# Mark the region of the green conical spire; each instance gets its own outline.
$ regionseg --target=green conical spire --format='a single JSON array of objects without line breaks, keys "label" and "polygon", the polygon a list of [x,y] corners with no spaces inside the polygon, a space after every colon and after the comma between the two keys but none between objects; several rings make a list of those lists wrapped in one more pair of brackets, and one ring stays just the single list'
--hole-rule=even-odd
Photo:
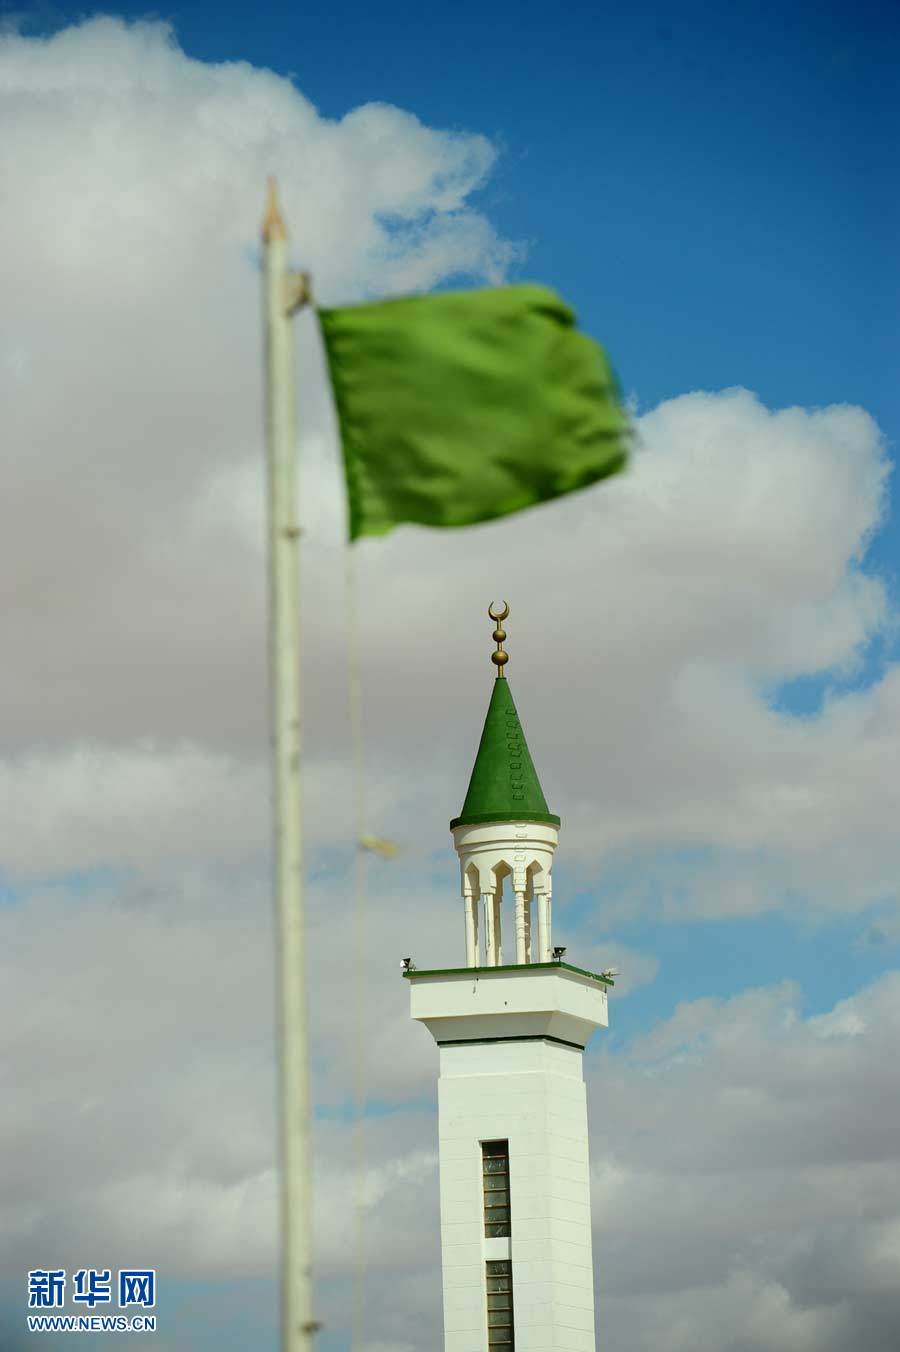
[{"label": "green conical spire", "polygon": [[494,686],[475,763],[461,814],[450,823],[451,829],[461,825],[522,820],[560,826],[560,817],[550,813],[531,758],[507,680],[503,676],[501,667]]}]

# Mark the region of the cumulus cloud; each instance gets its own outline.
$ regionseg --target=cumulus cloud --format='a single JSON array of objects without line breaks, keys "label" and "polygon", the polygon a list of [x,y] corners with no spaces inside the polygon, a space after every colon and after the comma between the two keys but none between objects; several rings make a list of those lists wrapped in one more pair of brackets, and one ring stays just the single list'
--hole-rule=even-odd
[{"label": "cumulus cloud", "polygon": [[692,1346],[779,1352],[828,1352],[850,1344],[886,1350],[893,1345],[900,1316],[900,1215],[897,1204],[900,1167],[893,1123],[899,1106],[895,1084],[883,1072],[900,1023],[900,974],[894,972],[821,1016],[804,1018],[796,988],[789,986],[747,992],[726,1002],[703,1000],[682,1004],[670,1019],[633,1045],[625,1060],[602,1055],[588,1085],[593,1094],[592,1166],[599,1323],[610,1343],[627,1349],[658,1345],[679,1352]]},{"label": "cumulus cloud", "polygon": [[[186,56],[166,26],[99,19],[46,38],[0,37],[1,175],[16,186],[0,221],[0,271],[8,301],[0,344],[0,418],[6,462],[0,540],[4,642],[0,812],[4,825],[0,1017],[12,1087],[3,1125],[0,1269],[83,1262],[85,1237],[110,1255],[129,1252],[140,1213],[143,1260],[192,1279],[263,1278],[273,1268],[275,1207],[265,589],[257,231],[265,173],[278,172],[297,259],[329,304],[459,279],[496,280],[519,254],[472,202],[497,153],[482,135],[430,129],[404,110],[373,104],[329,121],[288,80],[241,63],[211,66]],[[368,1084],[364,1195],[373,1270],[373,1352],[437,1344],[434,1046],[409,1019],[397,962],[404,951],[435,962],[461,954],[462,918],[446,823],[461,805],[489,690],[487,601],[509,596],[510,679],[551,807],[563,817],[555,917],[576,964],[623,967],[618,999],[654,979],[656,960],[615,940],[616,916],[747,916],[785,902],[845,913],[882,901],[878,933],[891,934],[899,861],[900,671],[846,692],[872,638],[896,623],[865,549],[883,520],[888,459],[879,429],[861,408],[768,409],[748,390],[688,393],[640,416],[640,446],[628,476],[513,519],[459,533],[407,529],[355,548],[372,826],[405,846],[397,862],[373,862],[363,966],[354,951],[342,485],[320,347],[311,314],[298,317],[307,831],[320,1250],[326,1319],[343,1328],[353,1223],[346,1187],[359,1150],[347,1118],[354,1085],[357,1008],[346,992],[348,966],[366,981]],[[897,1027],[897,990],[889,981],[811,1020],[788,989],[684,1006],[624,1060],[592,1056],[599,1304],[617,1346],[825,1352],[857,1321],[875,1350],[888,1325],[896,1234],[889,1133],[851,1103],[885,1101],[886,1030]],[[771,690],[802,675],[834,681],[819,713],[800,720],[772,707]],[[604,887],[603,941],[569,902]]]},{"label": "cumulus cloud", "polygon": [[24,754],[0,763],[0,812],[9,834],[3,862],[9,876],[19,882],[100,867],[138,868],[152,863],[164,838],[168,857],[207,854],[220,860],[225,853],[244,860],[262,847],[268,824],[268,782],[257,767],[244,767],[231,756],[211,754],[189,745],[161,749],[146,741],[125,749],[86,744],[58,753]]},{"label": "cumulus cloud", "polygon": [[[828,1351],[862,1328],[869,1346],[887,1348],[898,1310],[896,1089],[884,1070],[900,1028],[900,976],[895,974],[809,1018],[793,985],[749,991],[728,1000],[693,999],[614,1057],[599,1034],[586,1059],[592,1146],[598,1327],[603,1337],[630,1352],[652,1342],[677,1352],[694,1343],[757,1352]],[[248,883],[240,897],[223,879],[195,879],[132,910],[118,888],[77,906],[54,891],[2,915],[0,1013],[16,1081],[3,1129],[5,1216],[0,1232],[0,1266],[8,1272],[47,1261],[72,1267],[89,1241],[100,1253],[131,1254],[135,1215],[141,1216],[140,1259],[158,1265],[162,1282],[188,1277],[232,1283],[267,1276],[274,1261],[275,1202],[270,944],[265,899]],[[321,1308],[332,1331],[344,1328],[356,1246],[357,1200],[365,1214],[371,1332],[388,1344],[435,1345],[440,1336],[435,1094],[436,1050],[426,1032],[411,1022],[391,943],[411,922],[380,887],[369,962],[370,1090],[383,1102],[358,1139],[346,1112],[353,1076],[353,1021],[333,993],[347,973],[347,953],[336,938],[333,895],[319,899],[311,930],[316,1098],[320,1105],[315,1144],[318,1266]],[[425,909],[439,911],[441,896],[420,896]],[[28,1026],[16,1014],[28,1002]]]},{"label": "cumulus cloud", "polygon": [[[19,304],[0,361],[8,481],[2,511],[4,626],[9,660],[0,673],[7,724],[5,783],[40,772],[71,783],[73,742],[99,761],[140,755],[142,738],[164,753],[236,757],[262,783],[266,754],[265,594],[258,290],[253,254],[264,171],[279,171],[297,255],[326,301],[435,283],[452,276],[497,277],[515,252],[469,201],[490,172],[496,151],[481,135],[435,131],[400,109],[371,104],[330,122],[286,80],[244,64],[206,65],[183,54],[166,26],[98,19],[42,40],[7,35],[0,46],[6,125],[2,170],[19,188],[1,224],[0,257]],[[893,624],[882,582],[865,568],[866,546],[882,520],[888,462],[880,431],[862,408],[768,410],[747,390],[677,397],[640,417],[641,446],[628,476],[517,518],[458,534],[406,529],[356,549],[374,813],[438,850],[468,774],[484,700],[482,609],[495,590],[511,597],[510,673],[545,786],[564,817],[566,857],[588,882],[623,860],[638,906],[674,915],[751,914],[799,896],[812,905],[856,909],[896,897],[898,682],[895,666],[861,694],[842,691],[873,637]],[[298,319],[307,749],[317,783],[337,784],[347,760],[343,496],[333,422],[315,324],[309,313]],[[836,687],[817,717],[800,720],[775,711],[769,692],[796,676],[831,677]],[[411,747],[434,746],[429,793],[404,796]],[[345,809],[321,812],[321,824],[346,820]],[[663,860],[635,873],[635,858]]]}]

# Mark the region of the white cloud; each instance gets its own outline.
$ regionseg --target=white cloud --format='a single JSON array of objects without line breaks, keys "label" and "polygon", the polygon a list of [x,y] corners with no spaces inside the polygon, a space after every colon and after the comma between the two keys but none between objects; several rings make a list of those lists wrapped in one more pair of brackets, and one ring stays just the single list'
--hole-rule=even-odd
[{"label": "white cloud", "polygon": [[[265,588],[257,278],[250,264],[265,171],[279,169],[297,253],[326,299],[437,281],[458,268],[493,278],[511,252],[468,199],[490,171],[495,151],[482,136],[430,130],[402,110],[374,104],[328,122],[286,80],[242,64],[208,66],[184,56],[165,27],[101,19],[41,40],[7,36],[0,46],[6,137],[0,169],[20,186],[0,227],[14,327],[0,343],[8,486],[0,512],[6,662],[0,675],[3,705],[16,711],[7,748],[7,784],[37,755],[66,782],[75,742],[97,757],[139,757],[142,738],[169,755],[188,744],[201,755],[236,757],[257,775],[266,755]],[[894,666],[869,690],[828,700],[820,716],[803,721],[773,712],[764,692],[783,679],[852,671],[871,637],[891,623],[883,586],[860,562],[882,515],[887,460],[878,428],[861,408],[767,410],[746,390],[674,398],[640,418],[642,446],[627,477],[519,517],[461,534],[406,529],[357,549],[373,809],[384,831],[439,849],[469,771],[485,696],[483,609],[493,591],[511,595],[511,676],[546,789],[563,815],[565,857],[589,878],[623,855],[644,905],[668,915],[752,914],[800,896],[807,904],[854,910],[896,896],[900,686]],[[319,779],[347,763],[342,488],[321,358],[310,315],[297,321],[300,393],[307,751]],[[402,794],[414,746],[432,744],[429,792]],[[653,869],[635,865],[635,852],[676,850],[702,856]]]},{"label": "white cloud", "polygon": [[[793,986],[750,991],[729,1000],[691,1000],[622,1055],[610,1056],[601,1038],[586,1063],[591,1118],[598,1325],[602,1336],[627,1352],[653,1343],[669,1352],[700,1346],[828,1352],[854,1329],[865,1330],[873,1347],[897,1300],[897,1089],[886,1071],[900,1027],[900,973],[811,1018],[804,1017]],[[0,915],[0,1015],[16,1085],[2,1138],[4,1222],[0,1230],[0,1266],[9,1273],[46,1260],[72,1266],[87,1241],[103,1252],[131,1254],[134,1215],[141,1215],[141,1260],[158,1264],[161,1282],[194,1277],[232,1281],[268,1274],[273,1265],[275,1201],[270,933],[266,895],[248,885],[239,897],[222,876],[175,882],[161,895],[72,902],[53,891]],[[366,1209],[369,1333],[385,1343],[440,1338],[434,1046],[426,1033],[408,1020],[406,993],[391,948],[407,921],[388,877],[373,890],[374,923],[368,967],[369,1089],[387,1102],[387,1113],[367,1120],[361,1149],[342,1111],[353,1082],[352,973],[346,924],[333,910],[340,888],[317,898],[312,922],[314,1046],[318,1100],[333,1106],[316,1130],[317,1270],[324,1284],[319,1299],[331,1330],[346,1327],[348,1286],[353,1269],[358,1198]],[[424,912],[439,910],[441,898],[419,895]],[[728,1306],[736,1313],[732,1345],[725,1335]]]},{"label": "white cloud", "polygon": [[164,840],[167,857],[207,855],[220,862],[223,856],[261,856],[267,842],[269,815],[269,779],[259,768],[243,765],[231,756],[210,753],[196,747],[158,748],[148,740],[126,750],[84,744],[58,754],[29,753],[0,763],[0,812],[8,833],[3,863],[8,874],[17,880],[52,876],[104,866],[137,869],[153,863]]},{"label": "white cloud", "polygon": [[[888,1350],[899,1317],[898,1181],[900,1166],[893,1124],[898,1107],[896,1085],[883,1071],[900,1023],[900,973],[893,973],[818,1018],[804,1019],[793,987],[753,991],[724,1002],[704,1000],[681,1005],[671,1019],[634,1045],[627,1062],[602,1055],[590,1077],[595,1240],[600,1331],[612,1346],[635,1350],[652,1345],[676,1352],[699,1346],[758,1352],[829,1352],[849,1344]],[[853,1037],[823,1037],[823,1027],[853,1029]]]},{"label": "white cloud", "polygon": [[[6,462],[0,540],[4,641],[0,701],[9,712],[0,772],[4,878],[27,899],[0,911],[0,1015],[14,1090],[2,1132],[2,1270],[81,1259],[85,1238],[122,1253],[140,1212],[147,1257],[165,1271],[211,1277],[271,1271],[275,1228],[265,594],[258,284],[252,261],[265,173],[279,172],[298,263],[311,268],[323,302],[437,283],[458,272],[496,279],[516,251],[470,203],[496,156],[483,136],[431,130],[400,109],[371,105],[329,122],[286,80],[243,64],[207,66],[184,55],[164,27],[101,19],[45,39],[0,38],[1,176],[17,185],[0,220],[0,266],[8,320],[0,338],[0,418]],[[894,665],[869,689],[831,695],[819,715],[799,721],[769,708],[765,689],[787,678],[851,673],[870,638],[893,624],[881,580],[865,571],[865,545],[882,520],[887,457],[879,431],[861,408],[771,410],[740,389],[675,398],[640,418],[642,445],[628,476],[523,516],[462,533],[406,530],[356,549],[372,826],[406,846],[396,863],[372,862],[366,955],[369,1092],[386,1112],[365,1129],[374,1347],[399,1352],[438,1335],[433,1044],[409,1022],[398,957],[459,954],[463,931],[447,825],[463,797],[488,693],[488,600],[509,596],[510,677],[551,807],[563,815],[560,872],[587,891],[624,869],[622,895],[603,905],[608,943],[580,944],[564,888],[556,890],[556,922],[576,963],[622,966],[618,996],[654,978],[656,960],[615,940],[615,915],[639,910],[667,918],[753,914],[785,901],[849,913],[898,896],[900,673]],[[806,1021],[790,988],[684,1005],[624,1062],[593,1062],[600,1326],[618,1348],[829,1352],[841,1339],[887,1350],[896,1242],[889,1033],[897,1024],[897,986],[889,981]],[[304,588],[306,811],[317,1097],[326,1110],[317,1148],[322,1273],[346,1283],[353,1137],[342,1116],[354,1076],[353,928],[348,856],[351,827],[340,479],[334,433],[311,316],[298,319]],[[50,883],[95,871],[91,895]]]}]

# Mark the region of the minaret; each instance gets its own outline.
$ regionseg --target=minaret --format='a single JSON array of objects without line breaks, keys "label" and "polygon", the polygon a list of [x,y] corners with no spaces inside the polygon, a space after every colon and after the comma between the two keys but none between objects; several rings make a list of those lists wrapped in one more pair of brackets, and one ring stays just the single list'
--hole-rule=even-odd
[{"label": "minaret", "polygon": [[504,622],[510,609],[488,609],[494,623],[496,677],[463,811],[450,824],[461,868],[466,966],[422,971],[407,963],[412,1017],[425,1024],[440,1048],[439,1152],[445,1352],[572,1352],[595,1352],[587,1112],[581,1053],[596,1028],[607,1026],[607,976],[590,973],[561,960],[565,949],[552,949],[551,876],[560,819],[548,810],[505,676]]}]

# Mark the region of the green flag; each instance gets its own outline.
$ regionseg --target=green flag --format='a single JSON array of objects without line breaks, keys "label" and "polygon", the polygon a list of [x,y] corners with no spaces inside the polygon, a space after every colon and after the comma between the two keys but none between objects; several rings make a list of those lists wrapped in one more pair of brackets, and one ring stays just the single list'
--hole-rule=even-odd
[{"label": "green flag", "polygon": [[533,284],[390,300],[319,312],[339,421],[349,501],[350,536],[381,535],[404,521],[431,526],[462,526],[497,518],[584,487],[624,468],[630,431],[613,373],[600,346],[576,330],[574,314],[554,292]]}]

